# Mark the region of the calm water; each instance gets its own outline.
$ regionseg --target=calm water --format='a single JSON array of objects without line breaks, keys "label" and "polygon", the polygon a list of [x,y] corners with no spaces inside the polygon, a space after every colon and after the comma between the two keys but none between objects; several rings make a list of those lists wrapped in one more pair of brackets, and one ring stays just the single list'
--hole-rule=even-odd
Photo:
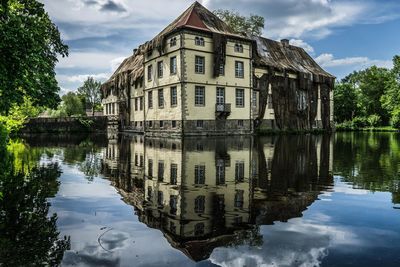
[{"label": "calm water", "polygon": [[333,136],[301,136],[221,138],[156,139],[139,136],[110,137],[60,136],[35,136],[12,142],[9,149],[13,153],[2,160],[1,172],[3,197],[1,201],[0,226],[0,261],[6,266],[54,265],[71,266],[400,266],[400,135],[391,133],[374,134],[340,133]]}]

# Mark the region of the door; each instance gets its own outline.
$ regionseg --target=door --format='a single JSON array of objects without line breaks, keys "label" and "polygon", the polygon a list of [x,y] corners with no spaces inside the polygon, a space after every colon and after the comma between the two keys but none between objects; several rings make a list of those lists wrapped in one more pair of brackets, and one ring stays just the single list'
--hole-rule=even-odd
[{"label": "door", "polygon": [[224,111],[225,97],[225,88],[221,87],[217,87],[216,96],[217,111]]}]

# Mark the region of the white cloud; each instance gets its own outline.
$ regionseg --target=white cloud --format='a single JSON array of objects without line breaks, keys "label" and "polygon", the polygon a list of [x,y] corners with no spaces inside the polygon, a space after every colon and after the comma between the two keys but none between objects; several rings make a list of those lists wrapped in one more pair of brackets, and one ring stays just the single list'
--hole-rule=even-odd
[{"label": "white cloud", "polygon": [[313,53],[315,52],[313,47],[304,41],[300,39],[290,39],[290,41],[289,41],[291,45],[297,46],[302,48],[307,52],[311,54],[315,54]]},{"label": "white cloud", "polygon": [[315,58],[316,62],[322,66],[323,67],[334,67],[353,66],[361,68],[365,68],[370,66],[375,65],[379,67],[384,67],[391,68],[392,66],[392,61],[378,60],[371,59],[367,57],[354,57],[336,58],[332,55],[334,54],[325,53],[324,53]]},{"label": "white cloud", "polygon": [[96,74],[92,74],[74,75],[69,76],[67,75],[57,75],[57,78],[59,82],[69,82],[73,83],[78,82],[83,83],[89,77],[93,77],[95,80],[104,81],[110,77],[110,73],[100,73]]},{"label": "white cloud", "polygon": [[59,63],[57,64],[57,68],[62,68],[67,69],[76,68],[94,70],[102,69],[107,68],[111,70],[113,66],[111,64],[115,59],[123,57],[123,54],[113,53],[108,53],[99,51],[87,52],[76,52],[72,51],[68,57],[59,59]]}]

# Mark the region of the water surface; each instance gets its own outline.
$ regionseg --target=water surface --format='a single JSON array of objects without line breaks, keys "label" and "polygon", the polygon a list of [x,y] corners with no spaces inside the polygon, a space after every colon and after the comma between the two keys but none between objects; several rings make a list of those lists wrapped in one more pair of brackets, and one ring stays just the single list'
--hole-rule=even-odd
[{"label": "water surface", "polygon": [[63,266],[378,266],[400,266],[400,191],[399,187],[400,147],[399,135],[392,133],[339,133],[332,136],[294,136],[164,139],[124,136],[108,138],[104,136],[34,136],[13,142],[10,148],[14,155],[3,168],[7,178],[3,184],[4,194],[1,204],[1,261],[6,266],[28,265],[35,263],[59,264]]}]

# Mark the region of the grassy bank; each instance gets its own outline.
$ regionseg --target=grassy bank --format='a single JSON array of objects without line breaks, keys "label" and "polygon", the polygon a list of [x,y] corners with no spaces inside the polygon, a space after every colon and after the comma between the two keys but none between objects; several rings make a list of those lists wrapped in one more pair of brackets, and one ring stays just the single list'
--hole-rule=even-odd
[{"label": "grassy bank", "polygon": [[344,127],[339,125],[336,127],[336,131],[339,132],[349,132],[353,131],[366,132],[400,132],[400,129],[394,128],[390,126],[369,127]]}]

